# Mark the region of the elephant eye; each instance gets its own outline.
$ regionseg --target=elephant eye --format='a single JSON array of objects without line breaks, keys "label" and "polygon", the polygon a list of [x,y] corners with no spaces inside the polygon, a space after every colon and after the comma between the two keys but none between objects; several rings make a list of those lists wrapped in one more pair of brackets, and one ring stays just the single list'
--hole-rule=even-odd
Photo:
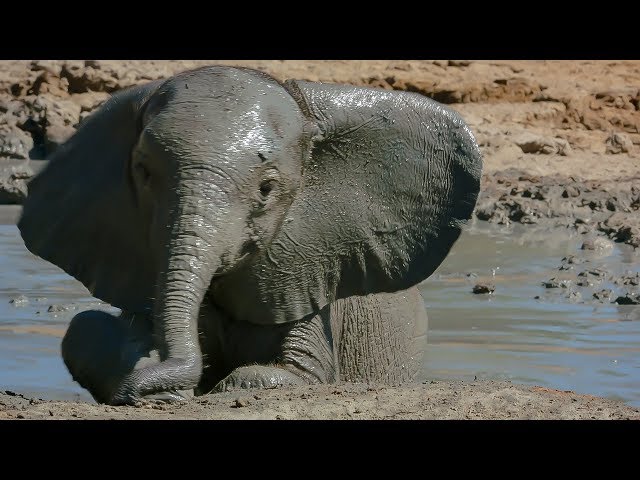
[{"label": "elephant eye", "polygon": [[274,181],[272,180],[265,180],[261,182],[260,187],[260,192],[262,196],[266,198],[274,188]]},{"label": "elephant eye", "polygon": [[148,169],[145,165],[140,162],[136,162],[134,166],[134,167],[136,174],[145,184],[149,181],[150,177],[150,173]]}]

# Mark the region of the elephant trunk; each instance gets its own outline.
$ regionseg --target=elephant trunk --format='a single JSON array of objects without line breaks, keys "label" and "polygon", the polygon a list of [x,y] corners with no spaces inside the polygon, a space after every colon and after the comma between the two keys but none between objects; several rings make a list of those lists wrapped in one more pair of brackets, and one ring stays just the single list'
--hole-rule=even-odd
[{"label": "elephant trunk", "polygon": [[162,258],[156,288],[156,300],[154,304],[154,328],[161,359],[167,366],[176,362],[176,375],[183,383],[182,388],[192,388],[197,384],[202,373],[202,360],[198,332],[198,317],[201,304],[214,274],[221,264],[224,248],[220,244],[227,236],[220,233],[221,212],[211,212],[212,206],[221,204],[211,200],[211,194],[202,199],[203,186],[193,185],[190,191],[201,193],[197,195],[185,195],[180,192],[169,213],[167,248]]}]

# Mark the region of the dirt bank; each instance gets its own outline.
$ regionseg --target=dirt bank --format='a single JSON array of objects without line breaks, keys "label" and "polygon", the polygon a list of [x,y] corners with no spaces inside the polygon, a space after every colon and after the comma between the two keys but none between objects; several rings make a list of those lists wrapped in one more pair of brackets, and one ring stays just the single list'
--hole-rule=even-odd
[{"label": "dirt bank", "polygon": [[16,393],[0,393],[0,419],[211,419],[230,420],[253,419],[445,419],[631,419],[640,420],[640,410],[610,400],[540,387],[519,386],[504,382],[428,382],[428,383],[393,387],[347,384],[312,386],[289,389],[256,390],[213,394],[197,398],[187,403],[170,405],[150,403],[135,407],[116,407],[84,403],[44,401],[26,398]]}]

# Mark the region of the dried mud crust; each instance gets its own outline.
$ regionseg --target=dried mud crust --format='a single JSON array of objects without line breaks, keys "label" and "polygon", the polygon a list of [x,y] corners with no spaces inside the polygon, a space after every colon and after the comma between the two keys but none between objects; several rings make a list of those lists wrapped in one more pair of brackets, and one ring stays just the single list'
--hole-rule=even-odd
[{"label": "dried mud crust", "polygon": [[234,420],[249,419],[306,419],[310,420],[383,419],[627,419],[640,420],[640,409],[617,402],[592,396],[534,386],[520,386],[505,382],[431,382],[393,387],[358,384],[342,384],[228,392],[203,396],[181,404],[145,404],[135,407],[116,407],[85,403],[44,401],[27,398],[15,393],[0,393],[0,419],[173,419],[177,420],[206,419]]}]

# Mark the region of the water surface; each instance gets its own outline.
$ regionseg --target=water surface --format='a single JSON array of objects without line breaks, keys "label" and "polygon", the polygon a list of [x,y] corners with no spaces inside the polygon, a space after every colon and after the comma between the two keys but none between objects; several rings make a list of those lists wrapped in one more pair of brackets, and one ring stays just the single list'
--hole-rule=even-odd
[{"label": "water surface", "polygon": [[[611,255],[586,254],[578,250],[584,238],[556,233],[506,230],[478,221],[461,238],[438,271],[421,285],[430,321],[427,353],[424,364],[423,378],[444,379],[486,379],[507,380],[617,399],[640,407],[640,306],[610,304],[575,304],[565,299],[566,289],[546,289],[540,284],[552,277],[561,277],[563,273],[557,270],[564,256],[576,254],[584,254],[589,261],[575,267],[578,271],[597,266],[613,273],[638,272],[639,255],[626,245],[615,245]],[[475,295],[470,292],[477,281],[490,281],[497,287],[492,295]],[[606,281],[592,289],[585,289],[584,298],[592,291],[615,287]]]}]

